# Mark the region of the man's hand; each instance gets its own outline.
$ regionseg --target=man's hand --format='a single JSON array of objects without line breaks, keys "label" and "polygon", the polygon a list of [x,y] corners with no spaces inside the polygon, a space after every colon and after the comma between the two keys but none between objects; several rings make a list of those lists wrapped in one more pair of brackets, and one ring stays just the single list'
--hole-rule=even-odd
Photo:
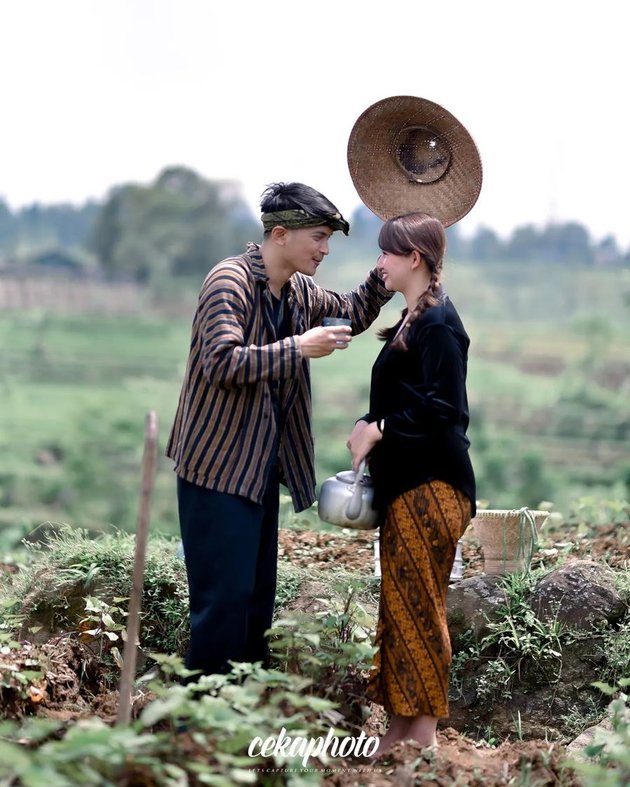
[{"label": "man's hand", "polygon": [[315,327],[296,337],[297,342],[301,348],[303,355],[307,358],[317,358],[329,355],[335,350],[346,349],[352,338],[350,326],[330,326],[328,327]]},{"label": "man's hand", "polygon": [[360,419],[355,426],[347,442],[347,446],[350,450],[352,455],[352,468],[356,471],[363,460],[367,458],[374,445],[382,439],[382,434],[378,428],[376,422],[370,423]]}]

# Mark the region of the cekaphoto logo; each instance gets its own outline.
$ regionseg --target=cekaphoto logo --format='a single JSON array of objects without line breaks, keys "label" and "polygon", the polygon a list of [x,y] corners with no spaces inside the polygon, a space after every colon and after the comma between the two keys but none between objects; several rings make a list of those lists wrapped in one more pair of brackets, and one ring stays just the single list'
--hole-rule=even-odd
[{"label": "cekaphoto logo", "polygon": [[306,767],[310,757],[317,757],[323,754],[329,754],[334,757],[361,756],[369,757],[375,753],[379,746],[379,738],[367,736],[363,731],[358,737],[340,737],[335,734],[334,729],[330,728],[326,737],[310,737],[298,736],[292,737],[288,735],[286,729],[282,727],[278,736],[269,736],[264,740],[260,737],[255,737],[250,743],[247,754],[251,757],[283,757],[288,758],[301,757],[302,766]]}]

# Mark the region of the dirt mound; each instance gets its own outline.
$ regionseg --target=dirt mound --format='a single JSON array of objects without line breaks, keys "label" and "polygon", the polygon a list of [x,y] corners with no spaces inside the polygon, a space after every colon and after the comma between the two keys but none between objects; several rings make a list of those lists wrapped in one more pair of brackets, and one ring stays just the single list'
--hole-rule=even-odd
[{"label": "dirt mound", "polygon": [[542,741],[504,743],[495,749],[469,739],[450,728],[438,733],[438,747],[435,751],[423,749],[412,741],[396,744],[391,750],[372,763],[348,763],[346,767],[326,776],[322,783],[328,787],[383,787],[387,786],[408,787],[419,784],[437,787],[453,787],[457,785],[468,787],[497,787],[512,784],[533,784],[542,787],[561,784],[565,787],[579,787],[580,783],[564,762],[566,756],[562,747]]},{"label": "dirt mound", "polygon": [[316,568],[336,567],[351,571],[370,573],[374,571],[374,543],[377,537],[376,532],[349,534],[340,531],[336,533],[282,528],[279,532],[279,558],[302,568]]},{"label": "dirt mound", "polygon": [[[438,732],[439,747],[434,751],[423,750],[413,742],[400,743],[373,762],[334,760],[322,774],[323,784],[329,787],[358,787],[411,786],[420,783],[437,787],[497,787],[512,784],[530,784],[544,787],[561,784],[565,787],[579,787],[583,784],[565,764],[566,747],[546,740],[506,741],[496,747],[474,740],[450,727]],[[118,701],[117,691],[103,679],[101,659],[79,636],[59,636],[40,645],[42,684],[33,684],[30,696],[6,686],[2,698],[13,703],[12,712],[4,715],[16,717],[36,712],[70,723],[80,717],[94,713],[113,723]],[[316,612],[315,603],[324,590],[326,572],[343,569],[373,577],[375,566],[374,545],[378,532],[329,532],[282,529],[279,535],[279,558],[298,567],[317,570],[322,575],[306,583],[294,607],[306,612]],[[601,529],[601,538],[575,537],[570,544],[547,538],[543,548],[534,557],[533,564],[549,567],[569,553],[571,557],[591,557],[622,568],[628,562],[628,546],[623,531],[612,527]],[[470,532],[463,538],[464,578],[482,573],[483,559],[480,547]],[[379,706],[372,706],[372,712],[364,727],[366,734],[377,736],[383,734],[384,710]],[[24,659],[33,658],[32,645],[24,643]],[[38,691],[46,695],[46,702],[40,702]]]},{"label": "dirt mound", "polygon": [[[324,773],[324,783],[328,787],[381,787],[392,785],[404,787],[421,783],[441,787],[496,787],[512,784],[531,784],[543,787],[561,784],[565,787],[579,787],[583,784],[568,765],[566,747],[561,743],[552,743],[547,740],[505,741],[496,747],[472,739],[450,727],[438,732],[439,747],[434,751],[423,750],[413,742],[401,743],[372,763],[366,762],[334,761]],[[324,572],[341,568],[370,575],[374,573],[374,545],[378,532],[318,532],[283,529],[280,533],[280,558],[304,568],[319,568]],[[569,540],[565,534],[543,536],[539,550],[533,557],[532,568],[544,564],[548,569],[566,557],[570,559],[591,557],[619,569],[627,566],[629,555],[627,537],[619,527],[611,525],[599,528],[595,534],[574,536]],[[464,579],[483,573],[483,552],[471,530],[463,536]],[[378,706],[372,706],[372,713],[364,727],[366,734],[377,736],[383,733],[384,710]]]}]

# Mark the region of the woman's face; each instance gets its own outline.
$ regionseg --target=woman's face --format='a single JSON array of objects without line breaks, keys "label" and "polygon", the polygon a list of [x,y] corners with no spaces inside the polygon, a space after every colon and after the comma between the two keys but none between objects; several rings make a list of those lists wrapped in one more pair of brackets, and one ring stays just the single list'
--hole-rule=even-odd
[{"label": "woman's face", "polygon": [[404,255],[383,251],[379,257],[377,263],[377,268],[384,282],[386,289],[392,292],[404,291],[410,280],[412,269],[412,258],[413,252]]}]

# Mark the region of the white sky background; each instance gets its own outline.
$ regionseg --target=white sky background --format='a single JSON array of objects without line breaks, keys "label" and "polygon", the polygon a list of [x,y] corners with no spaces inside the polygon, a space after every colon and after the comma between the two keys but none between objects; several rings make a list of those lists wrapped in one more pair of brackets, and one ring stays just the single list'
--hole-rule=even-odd
[{"label": "white sky background", "polygon": [[37,201],[45,203],[103,198],[113,184],[151,181],[165,165],[189,165],[205,177],[238,179],[256,215],[259,195],[268,182],[298,180],[322,190],[347,217],[360,202],[346,167],[346,145],[355,119],[371,104],[392,94],[419,95],[443,105],[467,127],[480,149],[485,179],[478,203],[460,225],[466,235],[482,223],[504,236],[521,224],[576,220],[587,227],[596,241],[611,233],[625,250],[630,244],[630,97],[629,4],[624,0],[398,0],[317,0],[313,3],[230,0],[0,0],[0,193],[14,208]]}]

